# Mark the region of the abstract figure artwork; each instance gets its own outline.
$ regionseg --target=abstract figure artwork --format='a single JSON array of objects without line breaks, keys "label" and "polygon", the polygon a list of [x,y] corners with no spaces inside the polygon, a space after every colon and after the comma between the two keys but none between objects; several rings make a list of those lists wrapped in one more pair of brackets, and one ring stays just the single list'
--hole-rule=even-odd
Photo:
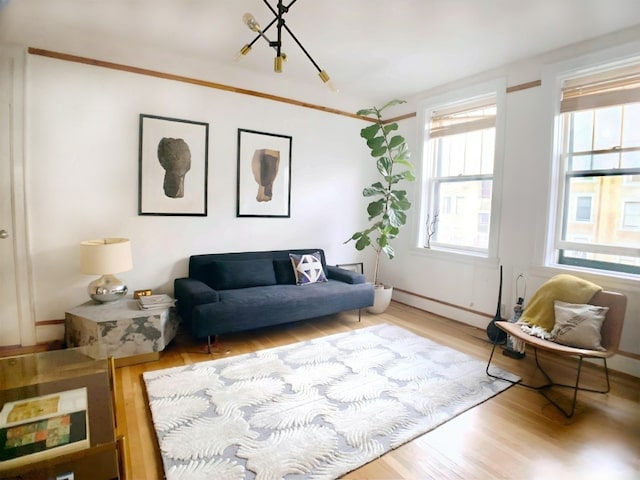
[{"label": "abstract figure artwork", "polygon": [[237,217],[290,217],[290,205],[291,149],[292,138],[288,136],[238,129],[238,165],[237,188]]},{"label": "abstract figure artwork", "polygon": [[258,192],[256,198],[257,202],[266,202],[271,201],[273,194],[273,184],[278,171],[280,156],[280,152],[275,150],[265,149],[259,149],[254,152],[252,163],[252,169],[255,180],[258,185]]},{"label": "abstract figure artwork", "polygon": [[139,215],[170,215],[207,216],[208,124],[204,123],[146,115],[140,115],[139,176]]},{"label": "abstract figure artwork", "polygon": [[165,172],[163,187],[164,192],[167,197],[174,198],[180,198],[184,197],[184,177],[191,167],[191,153],[188,145],[183,139],[179,139],[163,137],[158,144],[158,160]]}]

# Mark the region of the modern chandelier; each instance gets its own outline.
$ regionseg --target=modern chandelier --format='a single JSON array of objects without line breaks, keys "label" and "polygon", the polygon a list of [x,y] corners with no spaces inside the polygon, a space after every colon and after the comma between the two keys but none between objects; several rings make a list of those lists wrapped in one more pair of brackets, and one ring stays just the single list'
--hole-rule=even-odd
[{"label": "modern chandelier", "polygon": [[[281,0],[278,0],[276,10],[269,4],[267,0],[262,0],[276,17],[263,29],[251,13],[245,13],[242,19],[249,29],[258,34],[250,43],[244,45],[238,55],[247,55],[251,50],[253,45],[261,38],[265,40],[269,46],[275,50],[276,54],[274,61],[274,71],[278,73],[282,73],[282,64],[287,58],[286,54],[282,51],[282,31],[284,28],[311,62],[316,69],[321,80],[332,90],[337,92],[338,90],[331,81],[329,76],[325,70],[321,69],[297,38],[286,24],[284,16],[288,12],[290,8],[297,0],[292,0],[286,7]],[[277,30],[277,40],[272,40],[265,34],[275,23]]]}]

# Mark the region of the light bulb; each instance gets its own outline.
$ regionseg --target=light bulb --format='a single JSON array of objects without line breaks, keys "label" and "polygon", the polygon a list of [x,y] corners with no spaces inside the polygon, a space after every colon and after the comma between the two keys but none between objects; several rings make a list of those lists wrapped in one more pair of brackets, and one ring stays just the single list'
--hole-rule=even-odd
[{"label": "light bulb", "polygon": [[235,60],[236,62],[240,60],[251,51],[251,47],[249,44],[245,44],[240,51],[237,52],[234,58],[234,62]]},{"label": "light bulb", "polygon": [[260,32],[261,30],[260,26],[259,24],[251,13],[245,13],[242,18],[244,23],[249,27],[249,29],[255,32]]},{"label": "light bulb", "polygon": [[330,90],[336,93],[340,92],[336,85],[332,82],[328,74],[323,70],[319,71],[319,76],[323,82],[327,85]]}]

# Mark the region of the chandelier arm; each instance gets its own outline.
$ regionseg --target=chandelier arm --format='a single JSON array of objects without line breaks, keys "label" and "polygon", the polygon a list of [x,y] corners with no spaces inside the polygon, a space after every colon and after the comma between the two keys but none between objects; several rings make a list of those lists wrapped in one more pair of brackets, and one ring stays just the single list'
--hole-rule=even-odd
[{"label": "chandelier arm", "polygon": [[271,44],[271,42],[269,38],[265,35],[265,33],[277,20],[277,18],[273,20],[263,29],[265,30],[260,30],[258,34],[248,45],[251,47],[256,43],[259,38],[263,38],[267,43]]},{"label": "chandelier arm", "polygon": [[[269,4],[267,0],[263,0],[263,1],[265,4],[271,11],[276,17],[279,17],[279,13]],[[284,9],[285,13],[289,10],[288,9],[298,0],[292,0]]]},{"label": "chandelier arm", "polygon": [[300,48],[311,62],[317,70],[319,72],[323,71],[322,70],[303,46],[286,24],[283,24],[284,28],[286,29],[289,34]]}]

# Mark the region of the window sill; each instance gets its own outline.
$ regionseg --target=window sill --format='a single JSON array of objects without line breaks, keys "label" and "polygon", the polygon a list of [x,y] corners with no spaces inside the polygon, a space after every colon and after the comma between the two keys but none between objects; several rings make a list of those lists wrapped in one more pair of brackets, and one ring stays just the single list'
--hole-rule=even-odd
[{"label": "window sill", "polygon": [[628,274],[616,272],[608,272],[585,268],[573,267],[557,264],[538,266],[531,266],[531,272],[542,277],[548,277],[560,274],[568,274],[582,277],[597,284],[605,285],[609,288],[613,288],[640,292],[640,279],[638,275]]},{"label": "window sill", "polygon": [[492,258],[482,254],[462,251],[458,250],[451,250],[437,247],[425,248],[420,248],[416,247],[412,249],[412,254],[418,256],[431,259],[465,264],[496,268],[499,266],[499,262],[497,258]]}]

